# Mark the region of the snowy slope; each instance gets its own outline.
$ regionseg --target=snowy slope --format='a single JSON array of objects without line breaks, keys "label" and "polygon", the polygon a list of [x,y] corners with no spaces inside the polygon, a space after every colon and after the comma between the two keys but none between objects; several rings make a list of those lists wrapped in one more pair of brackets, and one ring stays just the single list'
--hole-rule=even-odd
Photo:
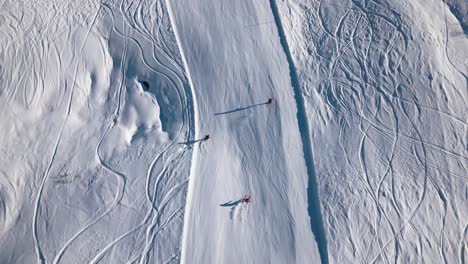
[{"label": "snowy slope", "polygon": [[[175,23],[174,27],[179,35],[182,50],[185,54],[197,101],[198,120],[197,124],[198,138],[210,133],[210,140],[196,145],[187,203],[182,258],[183,263],[305,263],[319,260],[318,250],[313,239],[307,212],[307,172],[296,112],[297,108],[287,60],[278,35],[269,3],[265,1],[246,2],[230,1],[211,2],[201,1],[171,1],[171,10]],[[252,194],[253,204],[243,204],[239,201],[244,194]],[[271,105],[263,104],[272,96],[276,101]]]},{"label": "snowy slope", "polygon": [[465,263],[467,258],[468,206],[468,139],[467,128],[468,104],[467,67],[468,41],[460,25],[443,1],[279,1],[282,19],[284,23],[306,102],[313,148],[330,263]]},{"label": "snowy slope", "polygon": [[[0,228],[0,263],[422,263],[465,263],[468,258],[468,119],[468,44],[463,1],[393,1],[225,0],[215,1],[193,0],[18,1],[0,0]],[[253,196],[250,204],[240,202],[245,193]],[[206,133],[211,139],[201,141]],[[265,103],[271,96],[273,104]]]},{"label": "snowy slope", "polygon": [[176,143],[186,141],[193,136],[193,111],[190,87],[183,73],[182,65],[164,3],[100,2],[20,3],[7,1],[2,3],[1,44],[1,125],[0,228],[0,263],[120,263],[175,262],[179,260],[185,197],[189,176],[191,149]]}]

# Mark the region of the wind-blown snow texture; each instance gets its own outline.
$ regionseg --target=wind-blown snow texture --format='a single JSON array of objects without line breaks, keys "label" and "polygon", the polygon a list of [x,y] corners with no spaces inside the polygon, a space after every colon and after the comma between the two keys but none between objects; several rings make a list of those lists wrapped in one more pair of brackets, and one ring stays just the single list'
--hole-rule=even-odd
[{"label": "wind-blown snow texture", "polygon": [[[0,263],[422,263],[465,263],[468,258],[468,42],[466,32],[466,4],[462,1],[392,1],[226,0],[214,1],[194,0],[20,1],[0,0],[0,253]],[[249,205],[241,201],[244,194],[253,195]],[[209,141],[199,140],[210,133]],[[264,103],[271,97],[274,104]]]}]

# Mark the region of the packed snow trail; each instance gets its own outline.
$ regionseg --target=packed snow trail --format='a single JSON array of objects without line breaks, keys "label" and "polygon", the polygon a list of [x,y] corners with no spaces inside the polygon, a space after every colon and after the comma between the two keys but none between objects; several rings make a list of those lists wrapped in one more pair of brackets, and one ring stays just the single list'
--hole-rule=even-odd
[{"label": "packed snow trail", "polygon": [[[307,209],[307,169],[296,115],[297,109],[286,56],[281,44],[268,1],[217,1],[208,3],[204,1],[170,1],[169,13],[173,19],[173,26],[180,38],[180,50],[185,51],[185,58],[190,71],[198,107],[197,131],[201,134],[210,134],[210,140],[196,144],[185,215],[184,236],[182,246],[182,263],[307,263],[320,260],[317,245],[312,234]],[[241,199],[244,194],[252,194],[251,204],[234,203],[230,206],[222,206]],[[270,96],[276,100],[272,105],[256,105],[267,101]]]}]

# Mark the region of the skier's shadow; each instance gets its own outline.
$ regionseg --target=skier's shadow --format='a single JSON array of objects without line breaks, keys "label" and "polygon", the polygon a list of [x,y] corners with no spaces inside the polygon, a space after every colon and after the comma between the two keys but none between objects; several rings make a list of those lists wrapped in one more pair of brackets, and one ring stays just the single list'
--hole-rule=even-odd
[{"label": "skier's shadow", "polygon": [[222,207],[232,207],[236,206],[242,202],[242,199],[240,199],[236,201],[230,201],[219,205]]},{"label": "skier's shadow", "polygon": [[263,103],[260,103],[251,105],[246,107],[242,107],[227,111],[223,112],[216,113],[214,114],[215,116],[228,114],[232,113],[246,110],[260,106],[270,104],[267,102]]},{"label": "skier's shadow", "polygon": [[200,139],[196,140],[191,140],[184,142],[180,142],[177,144],[184,145],[191,145],[195,144],[199,142],[202,142],[203,140],[204,139]]}]

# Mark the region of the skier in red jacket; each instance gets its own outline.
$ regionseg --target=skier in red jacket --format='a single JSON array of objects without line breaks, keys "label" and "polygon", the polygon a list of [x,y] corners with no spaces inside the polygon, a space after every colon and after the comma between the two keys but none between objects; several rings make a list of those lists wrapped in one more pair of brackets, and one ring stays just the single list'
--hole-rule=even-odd
[{"label": "skier in red jacket", "polygon": [[249,195],[245,195],[242,200],[242,203],[250,203],[251,201],[251,196]]}]

